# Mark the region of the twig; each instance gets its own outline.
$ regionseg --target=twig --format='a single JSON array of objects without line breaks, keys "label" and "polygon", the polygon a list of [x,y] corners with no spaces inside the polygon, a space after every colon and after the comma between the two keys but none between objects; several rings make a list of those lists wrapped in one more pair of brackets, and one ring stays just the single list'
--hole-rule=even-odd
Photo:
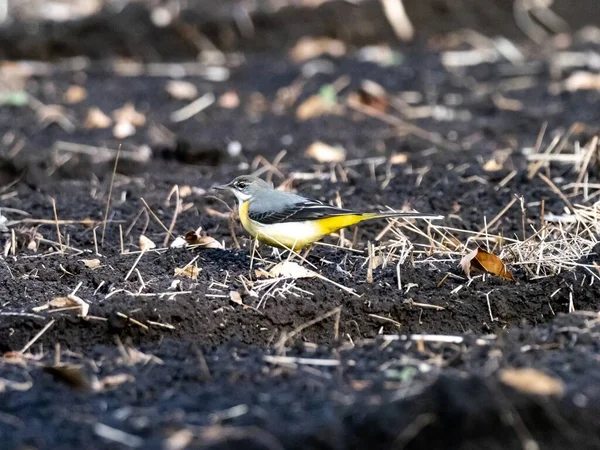
[{"label": "twig", "polygon": [[341,315],[342,306],[339,306],[330,311],[307,322],[299,326],[290,332],[288,333],[284,333],[278,342],[275,347],[281,351],[282,351],[288,341],[300,333],[304,330],[332,316],[337,315]]},{"label": "twig", "polygon": [[593,156],[597,149],[598,143],[598,136],[594,136],[588,145],[590,145],[584,157],[583,163],[577,179],[574,186],[573,193],[576,194],[578,193],[579,187],[584,178],[587,173],[588,167]]},{"label": "twig", "polygon": [[54,198],[51,199],[53,209],[54,217],[56,225],[56,229],[57,233],[59,248],[61,254],[64,253],[62,242],[62,238],[61,234],[58,220],[56,207],[56,203]]},{"label": "twig", "polygon": [[21,349],[19,353],[23,354],[55,323],[55,319],[52,319],[49,323],[45,325],[42,329]]},{"label": "twig", "polygon": [[216,100],[215,96],[212,92],[208,92],[191,103],[182,108],[171,113],[170,118],[172,122],[181,122],[191,118],[192,117],[212,105]]},{"label": "twig", "polygon": [[108,196],[107,200],[103,226],[101,238],[101,246],[104,247],[105,234],[110,206],[115,176],[119,159],[121,150],[121,144],[120,144],[116,155],[115,162],[112,173]]},{"label": "twig", "polygon": [[169,226],[167,233],[163,242],[163,247],[167,246],[170,236],[172,236],[172,232],[175,226],[178,215],[181,208],[179,192],[179,186],[175,185],[171,190],[167,198],[167,204],[169,204],[172,195],[175,194],[176,200],[175,208],[173,217]]},{"label": "twig", "polygon": [[144,198],[140,198],[140,199],[149,212],[160,225],[163,229],[163,230],[167,232],[170,237],[174,239],[174,237],[169,230],[160,219],[153,211],[147,203]]},{"label": "twig", "polygon": [[570,214],[574,214],[573,213],[575,209],[571,203],[558,187],[547,177],[541,173],[537,174],[552,190],[554,192],[561,198],[568,208]]}]

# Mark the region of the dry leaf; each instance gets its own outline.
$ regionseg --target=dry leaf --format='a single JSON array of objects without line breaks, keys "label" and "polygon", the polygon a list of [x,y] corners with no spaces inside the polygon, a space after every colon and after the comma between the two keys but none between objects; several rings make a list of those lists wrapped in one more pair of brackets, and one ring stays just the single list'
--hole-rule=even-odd
[{"label": "dry leaf", "polygon": [[85,228],[90,229],[94,227],[95,223],[95,221],[89,217],[82,220],[81,223]]},{"label": "dry leaf", "polygon": [[52,300],[44,305],[31,309],[35,312],[42,311],[51,308],[64,308],[79,307],[81,316],[86,317],[89,311],[90,305],[76,295],[71,294],[65,297],[57,297]]},{"label": "dry leaf", "polygon": [[230,291],[229,296],[230,294],[230,300],[235,304],[243,306],[242,298],[239,292],[235,291]]},{"label": "dry leaf", "polygon": [[184,237],[179,236],[171,243],[170,247],[173,248],[182,248],[188,245]]},{"label": "dry leaf", "polygon": [[346,55],[346,46],[344,42],[340,40],[328,38],[317,38],[305,37],[300,39],[290,51],[290,56],[293,61],[297,63],[310,59],[314,59],[323,55],[329,55],[335,57],[340,57]]},{"label": "dry leaf", "polygon": [[362,80],[360,89],[358,91],[358,96],[357,100],[362,104],[381,112],[386,112],[389,106],[389,100],[387,92],[380,84],[370,80]]},{"label": "dry leaf", "polygon": [[346,153],[344,148],[338,146],[334,147],[319,141],[317,141],[310,145],[306,151],[305,155],[312,158],[321,163],[336,163],[343,162],[346,157]]},{"label": "dry leaf", "polygon": [[121,108],[113,111],[112,115],[116,122],[124,122],[129,123],[136,127],[140,127],[146,124],[146,118],[144,114],[137,111],[132,103],[128,102]]},{"label": "dry leaf", "polygon": [[29,241],[27,245],[27,249],[34,252],[37,252],[39,244],[39,243],[37,240],[33,239]]},{"label": "dry leaf", "polygon": [[133,136],[136,132],[135,126],[134,126],[129,122],[118,122],[113,128],[113,136],[118,139],[124,139],[128,137]]},{"label": "dry leaf", "polygon": [[529,394],[545,396],[555,395],[561,397],[564,393],[564,386],[562,380],[554,378],[538,370],[530,368],[524,368],[522,369],[505,369],[501,371],[499,377],[501,382],[514,388],[522,392]]},{"label": "dry leaf", "polygon": [[140,235],[139,242],[139,248],[143,251],[151,250],[152,249],[156,248],[156,244],[151,240],[144,235]]},{"label": "dry leaf", "polygon": [[84,124],[85,128],[92,129],[102,129],[110,127],[112,124],[112,119],[98,108],[94,107],[88,110],[88,113]]},{"label": "dry leaf", "polygon": [[201,270],[197,266],[193,265],[188,265],[182,268],[175,268],[174,275],[175,276],[183,276],[193,279],[191,280],[196,280]]},{"label": "dry leaf", "polygon": [[198,91],[195,85],[187,81],[177,80],[170,80],[165,87],[166,91],[174,98],[180,100],[192,100],[198,97]]},{"label": "dry leaf", "polygon": [[91,269],[95,269],[101,266],[101,263],[99,259],[84,259],[80,260],[85,266]]},{"label": "dry leaf", "polygon": [[514,281],[514,277],[499,257],[480,248],[477,248],[463,257],[460,262],[460,265],[466,275],[470,278],[470,273],[472,268],[485,271],[493,275],[506,279]]},{"label": "dry leaf", "polygon": [[227,109],[234,109],[238,107],[240,103],[239,95],[234,91],[227,91],[221,95],[218,102],[220,107]]},{"label": "dry leaf", "polygon": [[220,242],[213,238],[209,236],[203,236],[198,240],[197,244],[206,248],[215,248],[222,249],[224,248],[222,244]]},{"label": "dry leaf", "polygon": [[188,185],[183,185],[179,187],[179,196],[180,198],[184,198],[190,196],[193,192],[192,188]]},{"label": "dry leaf", "polygon": [[92,384],[88,375],[82,370],[80,366],[74,365],[61,365],[57,366],[47,366],[43,368],[44,372],[51,374],[55,381],[58,381],[78,390],[84,391],[88,391],[92,389]]},{"label": "dry leaf", "polygon": [[163,446],[164,450],[184,450],[189,448],[194,438],[194,433],[187,429],[182,429],[175,431],[163,441]]},{"label": "dry leaf", "polygon": [[223,249],[222,244],[215,239],[211,237],[207,236],[199,236],[196,231],[191,231],[185,234],[185,241],[190,245],[196,245],[201,246],[205,248],[216,248]]},{"label": "dry leaf", "polygon": [[483,166],[483,169],[488,172],[492,172],[501,170],[503,168],[503,164],[495,159],[496,158],[492,158],[486,162]]},{"label": "dry leaf", "polygon": [[392,155],[389,160],[390,164],[394,165],[399,164],[405,164],[408,160],[408,156],[404,153],[397,153],[393,155]]},{"label": "dry leaf", "polygon": [[316,275],[316,273],[306,268],[295,262],[289,261],[284,261],[271,268],[268,273],[271,277],[280,278],[292,278],[296,279],[301,278],[314,278]]},{"label": "dry leaf", "polygon": [[298,120],[302,121],[328,114],[339,114],[344,110],[340,105],[320,94],[316,94],[309,97],[296,108],[296,116]]},{"label": "dry leaf", "polygon": [[67,103],[72,104],[79,103],[87,98],[87,92],[85,88],[81,86],[75,85],[71,85],[66,91],[64,96]]}]

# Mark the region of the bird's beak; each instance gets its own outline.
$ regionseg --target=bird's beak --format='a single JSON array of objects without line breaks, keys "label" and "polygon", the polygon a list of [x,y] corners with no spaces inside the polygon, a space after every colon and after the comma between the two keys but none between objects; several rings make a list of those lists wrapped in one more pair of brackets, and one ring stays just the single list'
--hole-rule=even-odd
[{"label": "bird's beak", "polygon": [[230,185],[228,184],[224,184],[226,185],[214,185],[212,188],[215,190],[228,190],[230,189]]}]

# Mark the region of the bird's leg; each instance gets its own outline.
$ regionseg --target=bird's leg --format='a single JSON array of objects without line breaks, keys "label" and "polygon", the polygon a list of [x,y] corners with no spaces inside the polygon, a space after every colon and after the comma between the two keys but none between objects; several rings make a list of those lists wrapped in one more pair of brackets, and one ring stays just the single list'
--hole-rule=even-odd
[{"label": "bird's leg", "polygon": [[312,245],[308,245],[310,246],[307,246],[303,253],[301,257],[301,259],[306,260],[306,259],[312,248]]},{"label": "bird's leg", "polygon": [[254,257],[258,245],[258,241],[256,238],[253,240],[251,253],[250,270],[250,275],[251,277],[253,267]]}]

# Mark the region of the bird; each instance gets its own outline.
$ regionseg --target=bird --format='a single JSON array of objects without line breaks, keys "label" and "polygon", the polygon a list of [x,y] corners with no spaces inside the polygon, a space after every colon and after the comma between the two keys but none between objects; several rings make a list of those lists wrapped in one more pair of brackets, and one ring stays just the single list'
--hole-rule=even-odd
[{"label": "bird", "polygon": [[341,229],[369,220],[402,218],[443,219],[440,215],[400,212],[364,212],[332,206],[317,200],[311,199],[289,192],[278,190],[262,179],[251,175],[242,175],[227,184],[214,186],[214,189],[229,191],[234,194],[238,201],[239,215],[243,227],[252,237],[273,247],[294,251],[298,251],[310,246],[324,237]]}]

